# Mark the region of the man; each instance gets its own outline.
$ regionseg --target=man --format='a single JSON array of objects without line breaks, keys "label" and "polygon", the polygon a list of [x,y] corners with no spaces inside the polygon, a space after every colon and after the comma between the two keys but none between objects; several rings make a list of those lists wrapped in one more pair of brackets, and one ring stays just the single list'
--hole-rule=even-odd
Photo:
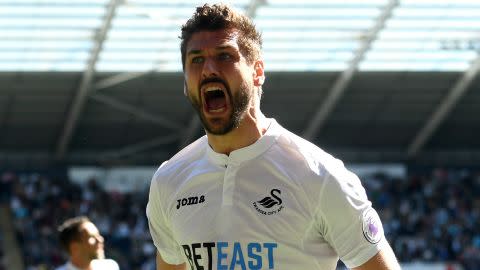
[{"label": "man", "polygon": [[118,264],[113,260],[109,259],[105,259],[104,252],[104,240],[97,228],[87,217],[77,217],[66,220],[58,229],[59,233],[59,239],[62,246],[69,255],[70,259],[66,264],[56,269],[58,270],[118,270],[119,268]]},{"label": "man", "polygon": [[185,82],[185,94],[197,112],[207,134],[162,164],[152,179],[147,210],[151,235],[157,248],[157,270],[186,269],[206,270],[239,269],[274,269],[278,270],[317,269],[335,269],[339,258],[351,269],[400,269],[396,259],[384,236],[381,223],[358,178],[344,167],[342,163],[314,145],[284,129],[273,119],[266,118],[259,109],[264,79],[264,64],[261,57],[261,36],[247,17],[224,5],[205,5],[197,8],[196,12],[182,28],[181,49]]}]

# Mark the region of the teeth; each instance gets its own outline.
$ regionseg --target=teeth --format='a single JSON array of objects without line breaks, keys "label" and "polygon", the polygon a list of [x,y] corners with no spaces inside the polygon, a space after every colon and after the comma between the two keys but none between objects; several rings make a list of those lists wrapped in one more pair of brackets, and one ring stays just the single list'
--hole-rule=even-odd
[{"label": "teeth", "polygon": [[206,88],[205,87],[205,92],[218,91],[222,91],[221,89],[215,86],[211,86]]},{"label": "teeth", "polygon": [[224,108],[219,108],[221,109],[210,110],[210,112],[215,112],[213,113],[217,112],[221,112],[224,111]]}]

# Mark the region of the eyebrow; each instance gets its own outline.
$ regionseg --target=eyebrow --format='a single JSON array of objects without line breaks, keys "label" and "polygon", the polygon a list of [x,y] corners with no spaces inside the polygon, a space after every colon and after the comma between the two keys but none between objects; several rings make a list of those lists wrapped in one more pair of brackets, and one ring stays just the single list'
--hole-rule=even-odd
[{"label": "eyebrow", "polygon": [[[229,45],[221,45],[223,46],[219,46],[215,48],[215,50],[220,51],[228,49],[233,49],[236,47]],[[194,49],[190,50],[187,54],[188,55],[197,55],[201,53],[203,51],[200,49]]]},{"label": "eyebrow", "polygon": [[195,49],[194,50],[190,50],[187,54],[188,55],[194,55],[202,53],[201,52],[201,50]]}]

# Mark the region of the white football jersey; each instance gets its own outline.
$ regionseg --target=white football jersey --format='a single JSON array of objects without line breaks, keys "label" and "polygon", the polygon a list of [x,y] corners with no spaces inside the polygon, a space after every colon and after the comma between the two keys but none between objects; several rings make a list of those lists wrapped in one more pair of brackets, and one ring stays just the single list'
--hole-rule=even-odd
[{"label": "white football jersey", "polygon": [[380,220],[357,176],[346,169],[341,161],[334,158],[313,144],[289,132],[272,119],[267,132],[255,143],[247,147],[231,152],[229,156],[214,152],[208,144],[206,136],[199,139],[162,164],[152,179],[147,212],[152,239],[163,259],[169,264],[180,264],[185,262],[193,269],[217,270],[228,269],[274,269],[281,270],[304,269],[335,269],[339,258],[350,268],[361,265],[376,254],[386,242]]},{"label": "white football jersey", "polygon": [[[91,262],[93,270],[119,270],[119,266],[118,265],[114,260],[110,259],[96,259]],[[81,270],[81,269],[74,266],[70,261],[65,264],[55,269],[58,270]]]}]

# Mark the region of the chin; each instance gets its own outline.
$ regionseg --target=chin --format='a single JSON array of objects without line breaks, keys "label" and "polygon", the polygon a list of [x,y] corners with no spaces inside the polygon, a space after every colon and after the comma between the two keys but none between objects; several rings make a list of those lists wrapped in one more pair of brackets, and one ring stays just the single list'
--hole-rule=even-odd
[{"label": "chin", "polygon": [[207,132],[213,135],[225,135],[229,133],[235,129],[239,127],[240,123],[243,119],[244,115],[239,112],[233,112],[229,117],[225,118],[216,118],[208,119],[202,114],[201,120],[203,123],[203,125]]},{"label": "chin", "polygon": [[234,128],[234,126],[232,125],[220,125],[222,126],[214,125],[210,125],[206,128],[209,133],[215,135],[225,135],[232,131]]}]

